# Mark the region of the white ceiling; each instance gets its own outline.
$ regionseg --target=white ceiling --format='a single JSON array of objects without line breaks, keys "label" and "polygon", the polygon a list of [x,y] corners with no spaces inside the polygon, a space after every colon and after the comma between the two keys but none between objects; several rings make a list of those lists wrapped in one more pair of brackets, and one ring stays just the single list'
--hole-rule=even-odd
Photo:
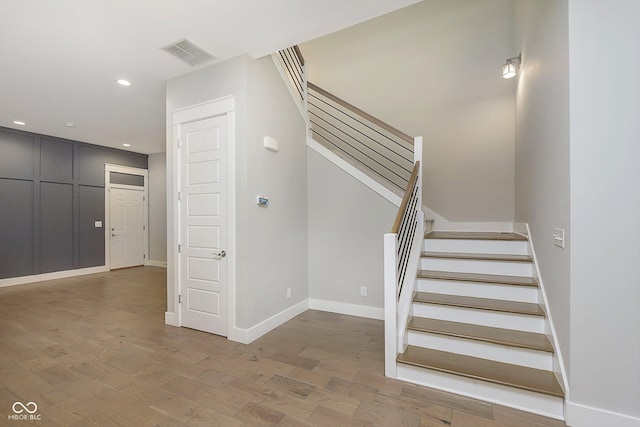
[{"label": "white ceiling", "polygon": [[[0,126],[18,129],[122,149],[123,142],[131,144],[129,150],[148,154],[165,151],[165,81],[195,69],[159,49],[185,37],[214,54],[219,59],[199,66],[203,67],[243,54],[260,57],[282,48],[313,39],[414,3],[420,0],[0,0]],[[126,87],[116,84],[116,79],[129,79],[133,85]],[[13,120],[26,121],[26,126],[14,125]],[[66,122],[76,123],[74,128],[65,127]]]}]

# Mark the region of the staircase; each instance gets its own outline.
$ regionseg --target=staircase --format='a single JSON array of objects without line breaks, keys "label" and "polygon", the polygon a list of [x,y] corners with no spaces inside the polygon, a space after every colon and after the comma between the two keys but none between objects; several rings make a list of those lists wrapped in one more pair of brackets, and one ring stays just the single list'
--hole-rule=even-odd
[{"label": "staircase", "polygon": [[538,283],[534,277],[533,261],[527,235],[510,232],[460,232],[432,231],[425,235],[406,334],[406,347],[397,357],[397,378],[408,381],[557,418],[563,418],[564,390],[554,370],[554,347],[546,332],[549,328]]},{"label": "staircase", "polygon": [[[450,223],[427,209],[429,216],[439,219],[434,231],[434,220],[425,222],[422,201],[422,138],[409,136],[308,81],[305,62],[298,47],[291,47],[272,56],[307,124],[308,132],[307,146],[317,152],[397,206],[399,211],[390,233],[384,235],[385,361],[386,376],[556,418],[563,418],[564,390],[559,359],[554,350],[551,324],[544,305],[544,293],[537,280],[534,252],[526,233],[481,230],[469,231],[472,227]],[[514,229],[511,224],[495,228]]]}]

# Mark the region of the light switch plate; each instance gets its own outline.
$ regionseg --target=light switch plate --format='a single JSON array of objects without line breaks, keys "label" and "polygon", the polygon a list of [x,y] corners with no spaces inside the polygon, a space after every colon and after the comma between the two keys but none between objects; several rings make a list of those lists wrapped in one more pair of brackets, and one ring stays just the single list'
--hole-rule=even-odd
[{"label": "light switch plate", "polygon": [[103,224],[102,226],[102,221],[95,221],[94,223],[94,227],[97,228],[102,228]]},{"label": "light switch plate", "polygon": [[555,245],[561,248],[565,248],[565,230],[560,228],[554,228],[554,235],[553,233],[554,245]]}]

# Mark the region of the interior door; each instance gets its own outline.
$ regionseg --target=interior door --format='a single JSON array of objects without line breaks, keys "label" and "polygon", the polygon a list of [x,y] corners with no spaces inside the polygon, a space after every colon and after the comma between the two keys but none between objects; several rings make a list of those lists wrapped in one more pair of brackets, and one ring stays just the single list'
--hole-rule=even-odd
[{"label": "interior door", "polygon": [[144,261],[144,191],[139,189],[110,188],[109,194],[110,226],[110,261],[111,269],[115,269],[143,265]]},{"label": "interior door", "polygon": [[180,152],[180,300],[181,325],[204,331],[227,336],[227,263],[225,258],[227,238],[226,143],[227,138],[226,115],[188,123],[180,126],[181,147]]}]

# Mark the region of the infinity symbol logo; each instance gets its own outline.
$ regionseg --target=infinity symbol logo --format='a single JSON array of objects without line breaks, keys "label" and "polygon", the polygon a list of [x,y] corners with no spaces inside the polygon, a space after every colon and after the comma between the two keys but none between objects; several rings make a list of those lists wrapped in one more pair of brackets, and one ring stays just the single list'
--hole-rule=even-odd
[{"label": "infinity symbol logo", "polygon": [[15,402],[12,407],[14,413],[19,414],[23,412],[24,411],[28,412],[30,414],[34,414],[37,410],[38,408],[36,403],[32,402],[28,402],[26,405],[20,402]]}]

